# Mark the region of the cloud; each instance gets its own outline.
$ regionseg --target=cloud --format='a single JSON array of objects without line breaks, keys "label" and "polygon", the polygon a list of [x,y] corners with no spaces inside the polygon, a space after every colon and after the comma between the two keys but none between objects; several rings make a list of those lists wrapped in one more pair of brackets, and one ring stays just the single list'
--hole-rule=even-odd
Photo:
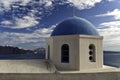
[{"label": "cloud", "polygon": [[0,23],[3,25],[12,25],[13,23],[11,21],[5,20]]},{"label": "cloud", "polygon": [[37,1],[33,0],[0,0],[0,6],[1,4],[0,8],[3,9],[1,11],[7,10],[5,11],[12,9],[10,8],[14,7],[14,5],[26,6],[27,5],[31,3],[29,2],[33,3],[31,4],[34,8],[35,5],[34,4],[38,3],[39,5],[43,5],[43,4],[47,7],[52,6],[52,0],[41,0]]},{"label": "cloud", "polygon": [[48,28],[42,28],[33,32],[34,33],[20,33],[8,32],[4,32],[0,34],[1,38],[0,36],[0,42],[3,42],[1,43],[0,44],[1,45],[14,45],[15,46],[21,44],[30,44],[34,43],[33,46],[38,45],[38,43],[40,48],[42,42],[42,45],[44,43],[45,45],[45,38],[49,37],[51,33],[55,27],[57,25],[54,25]]},{"label": "cloud", "polygon": [[[25,6],[29,4],[31,4],[33,8],[35,5],[33,4],[37,4],[36,3],[40,5],[44,6],[44,8],[53,7],[53,5],[57,3],[57,4],[61,5],[62,4],[66,4],[66,3],[71,5],[72,4],[79,9],[86,9],[87,7],[87,9],[95,6],[95,4],[100,2],[103,0],[60,0],[59,2],[55,0],[41,0],[37,1],[33,0],[1,0],[0,3],[1,4],[0,9],[1,7],[0,11],[9,10],[10,10],[13,5],[14,7],[14,3],[16,5],[17,4],[18,5]],[[112,0],[108,0],[110,1]]]},{"label": "cloud", "polygon": [[13,29],[19,29],[32,27],[37,26],[35,25],[39,24],[39,21],[36,20],[34,16],[25,16],[21,18],[15,18],[15,21],[14,22],[7,20],[1,21],[1,22],[2,27],[5,27]]},{"label": "cloud", "polygon": [[[120,40],[119,42],[120,38],[120,10],[119,9],[115,9],[111,11],[108,11],[107,13],[96,15],[96,17],[112,17],[117,21],[104,22],[99,25],[99,29],[98,29],[100,33],[100,34],[104,36],[104,49],[107,50],[113,51],[111,50],[115,51],[119,51],[120,49]],[[113,1],[111,0],[110,0],[108,1]]]},{"label": "cloud", "polygon": [[74,5],[76,7],[81,10],[82,9],[87,9],[95,6],[95,4],[101,2],[103,0],[67,0]]},{"label": "cloud", "polygon": [[120,49],[120,21],[114,21],[110,22],[105,22],[100,24],[100,28],[98,30],[103,37],[104,35],[104,49],[107,50],[113,51],[111,50],[115,51],[119,51]]},{"label": "cloud", "polygon": [[112,2],[116,0],[107,0],[108,2]]},{"label": "cloud", "polygon": [[52,0],[45,0],[41,2],[44,3],[46,7],[48,7],[52,6]]},{"label": "cloud", "polygon": [[[38,1],[32,0],[1,0],[0,3],[0,10],[2,14],[2,12],[6,12],[8,11],[10,13],[11,11],[11,14],[8,14],[8,15],[12,17],[10,20],[4,19],[5,20],[0,22],[3,28],[4,27],[5,27],[13,29],[20,29],[32,27],[37,26],[35,25],[40,24],[40,21],[43,16],[45,12],[48,12],[49,15],[49,12],[52,8],[52,0],[42,0]],[[31,8],[26,7],[28,6],[30,7],[31,5]]]},{"label": "cloud", "polygon": [[115,9],[112,11],[108,11],[107,13],[96,15],[96,17],[109,17],[109,16],[113,17],[117,20],[120,19],[120,9]]},{"label": "cloud", "polygon": [[2,10],[10,10],[11,9],[11,5],[17,3],[22,4],[20,5],[25,5],[31,1],[32,0],[1,0],[0,3],[1,6],[0,7]]},{"label": "cloud", "polygon": [[120,27],[120,21],[113,21],[111,22],[105,22],[100,24],[100,26],[113,27],[113,28],[118,27]]},{"label": "cloud", "polygon": [[11,28],[16,29],[27,28],[35,26],[40,23],[33,17],[29,16],[25,16],[22,18],[15,18],[16,21],[15,22],[16,25],[11,27]]}]

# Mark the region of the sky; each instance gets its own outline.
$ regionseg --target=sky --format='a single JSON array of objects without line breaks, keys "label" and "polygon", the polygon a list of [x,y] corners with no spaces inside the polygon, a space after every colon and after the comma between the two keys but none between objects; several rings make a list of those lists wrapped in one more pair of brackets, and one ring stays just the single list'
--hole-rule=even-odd
[{"label": "sky", "polygon": [[120,5],[120,0],[0,0],[0,45],[4,46],[6,45],[18,47],[26,49],[34,49],[40,47],[45,47],[45,39],[50,36],[50,35],[56,26],[57,25],[62,21],[68,18],[73,16],[73,11],[75,11],[75,16],[84,18],[90,21],[96,28],[101,36],[104,36],[104,39],[103,44],[104,50],[115,51],[120,51]]}]

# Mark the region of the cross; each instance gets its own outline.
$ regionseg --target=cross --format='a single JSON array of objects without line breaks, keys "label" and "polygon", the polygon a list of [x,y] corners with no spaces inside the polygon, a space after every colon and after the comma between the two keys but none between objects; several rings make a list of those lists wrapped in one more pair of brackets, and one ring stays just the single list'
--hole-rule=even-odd
[{"label": "cross", "polygon": [[73,9],[72,16],[75,17],[76,15],[76,11],[73,5]]}]

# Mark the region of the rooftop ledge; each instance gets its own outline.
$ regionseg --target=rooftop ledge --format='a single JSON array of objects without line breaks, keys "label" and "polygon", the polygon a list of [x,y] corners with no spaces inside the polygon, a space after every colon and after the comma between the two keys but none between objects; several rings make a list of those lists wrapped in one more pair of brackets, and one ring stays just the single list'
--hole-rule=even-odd
[{"label": "rooftop ledge", "polygon": [[93,73],[108,72],[120,72],[120,68],[118,68],[107,66],[104,65],[103,68],[99,69],[84,70],[78,71],[57,71],[54,65],[53,64],[48,62],[49,61],[38,59],[33,59],[29,60],[0,60],[0,73],[43,73],[41,74],[46,73],[59,73],[63,74],[68,73]]}]

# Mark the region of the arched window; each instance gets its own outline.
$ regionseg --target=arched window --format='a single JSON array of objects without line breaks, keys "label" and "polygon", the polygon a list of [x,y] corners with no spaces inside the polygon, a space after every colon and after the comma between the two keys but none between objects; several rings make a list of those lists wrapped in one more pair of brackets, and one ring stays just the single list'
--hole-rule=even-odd
[{"label": "arched window", "polygon": [[63,44],[61,48],[61,62],[64,63],[69,63],[69,45],[67,44]]},{"label": "arched window", "polygon": [[89,47],[89,61],[92,62],[96,62],[96,49],[94,44],[90,44]]}]

